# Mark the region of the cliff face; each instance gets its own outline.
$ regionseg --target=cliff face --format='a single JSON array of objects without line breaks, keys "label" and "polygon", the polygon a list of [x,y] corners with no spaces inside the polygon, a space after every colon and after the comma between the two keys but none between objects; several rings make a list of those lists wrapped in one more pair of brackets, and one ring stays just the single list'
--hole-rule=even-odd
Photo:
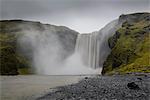
[{"label": "cliff face", "polygon": [[122,26],[117,30],[113,36],[109,38],[108,42],[110,49],[111,47],[111,52],[108,56],[106,60],[103,65],[102,75],[103,74],[120,74],[136,72],[150,72],[150,60],[149,62],[150,56],[150,16],[149,18],[150,14],[148,13],[134,13],[136,14],[122,15],[120,16],[119,20],[122,24]]},{"label": "cliff face", "polygon": [[[62,26],[57,26],[46,24],[42,24],[39,22],[35,22],[19,20],[2,20],[4,21],[0,21],[0,41],[1,47],[0,45],[1,57],[1,63],[0,74],[4,75],[8,75],[25,74],[33,73],[32,68],[31,70],[32,65],[31,63],[33,52],[32,48],[29,48],[33,45],[29,43],[23,44],[25,43],[21,44],[18,42],[20,38],[21,37],[26,34],[30,35],[31,32],[33,34],[37,32],[41,34],[45,34],[45,32],[49,34],[57,36],[57,37],[61,44],[63,48],[63,52],[62,59],[66,58],[67,57],[73,53],[74,51],[76,40],[78,33],[66,27]],[[24,46],[21,45],[25,44],[24,45]],[[22,42],[24,42],[23,40]],[[54,42],[53,40],[52,42]],[[20,49],[21,48],[23,49]],[[61,52],[61,49],[60,50]]]}]

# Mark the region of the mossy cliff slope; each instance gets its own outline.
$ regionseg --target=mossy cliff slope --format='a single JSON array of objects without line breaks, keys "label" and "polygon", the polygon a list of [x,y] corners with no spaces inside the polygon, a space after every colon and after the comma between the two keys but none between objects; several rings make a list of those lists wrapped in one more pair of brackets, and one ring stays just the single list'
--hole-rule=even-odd
[{"label": "mossy cliff slope", "polygon": [[123,23],[121,27],[117,30],[113,36],[109,38],[108,42],[111,49],[111,52],[104,63],[103,66],[102,74],[117,74],[136,73],[149,73],[150,71],[150,13],[134,13],[136,14],[122,15],[120,16],[119,21],[122,21]]},{"label": "mossy cliff slope", "polygon": [[47,31],[48,30],[50,35],[52,33],[55,35],[57,35],[62,44],[64,49],[65,55],[62,56],[66,57],[70,55],[70,54],[74,52],[75,45],[76,39],[78,32],[76,32],[66,27],[62,26],[58,26],[46,24],[43,24],[39,22],[26,21],[20,20],[4,20],[0,21],[0,65],[0,74],[3,75],[10,75],[25,74],[29,74],[34,73],[32,63],[31,65],[32,59],[32,53],[33,53],[32,49],[27,48],[30,47],[30,43],[24,46],[25,51],[19,51],[18,48],[20,48],[19,45],[18,41],[19,37],[23,35],[24,34],[30,34],[31,32],[33,33],[32,29],[33,30],[37,30],[35,31],[42,34],[44,34],[45,30]]}]

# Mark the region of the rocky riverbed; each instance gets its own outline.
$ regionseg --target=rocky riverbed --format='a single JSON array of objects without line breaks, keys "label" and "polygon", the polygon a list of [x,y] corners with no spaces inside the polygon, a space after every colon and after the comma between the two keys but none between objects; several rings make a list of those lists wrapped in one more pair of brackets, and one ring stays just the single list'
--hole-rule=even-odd
[{"label": "rocky riverbed", "polygon": [[93,78],[91,77],[86,77],[78,83],[65,86],[61,86],[53,89],[53,90],[41,97],[37,98],[37,100],[150,100],[150,75],[146,74],[148,75],[143,74],[145,75],[124,75],[106,76],[97,76]]}]

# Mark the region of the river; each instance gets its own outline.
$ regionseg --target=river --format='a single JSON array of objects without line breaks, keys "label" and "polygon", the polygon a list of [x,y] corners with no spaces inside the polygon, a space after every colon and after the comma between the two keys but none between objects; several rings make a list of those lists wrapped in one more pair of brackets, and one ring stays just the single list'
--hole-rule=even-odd
[{"label": "river", "polygon": [[85,77],[88,77],[92,75],[20,75],[16,76],[1,76],[0,79],[0,84],[1,82],[0,89],[1,100],[34,100],[34,99],[43,95],[52,90],[52,88],[54,88],[58,86],[62,86],[67,85],[74,83],[78,83],[77,82]]}]

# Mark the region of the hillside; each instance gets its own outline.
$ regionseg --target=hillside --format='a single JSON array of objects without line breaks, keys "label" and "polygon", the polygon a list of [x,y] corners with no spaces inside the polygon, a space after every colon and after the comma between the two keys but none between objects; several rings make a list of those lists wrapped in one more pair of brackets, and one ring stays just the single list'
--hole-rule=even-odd
[{"label": "hillside", "polygon": [[113,36],[109,38],[108,42],[111,49],[111,52],[104,63],[103,66],[102,74],[116,74],[135,73],[149,73],[150,71],[150,31],[150,13],[134,13],[136,14],[122,15],[120,16],[119,21],[124,23],[122,25],[122,26],[117,30]]}]

